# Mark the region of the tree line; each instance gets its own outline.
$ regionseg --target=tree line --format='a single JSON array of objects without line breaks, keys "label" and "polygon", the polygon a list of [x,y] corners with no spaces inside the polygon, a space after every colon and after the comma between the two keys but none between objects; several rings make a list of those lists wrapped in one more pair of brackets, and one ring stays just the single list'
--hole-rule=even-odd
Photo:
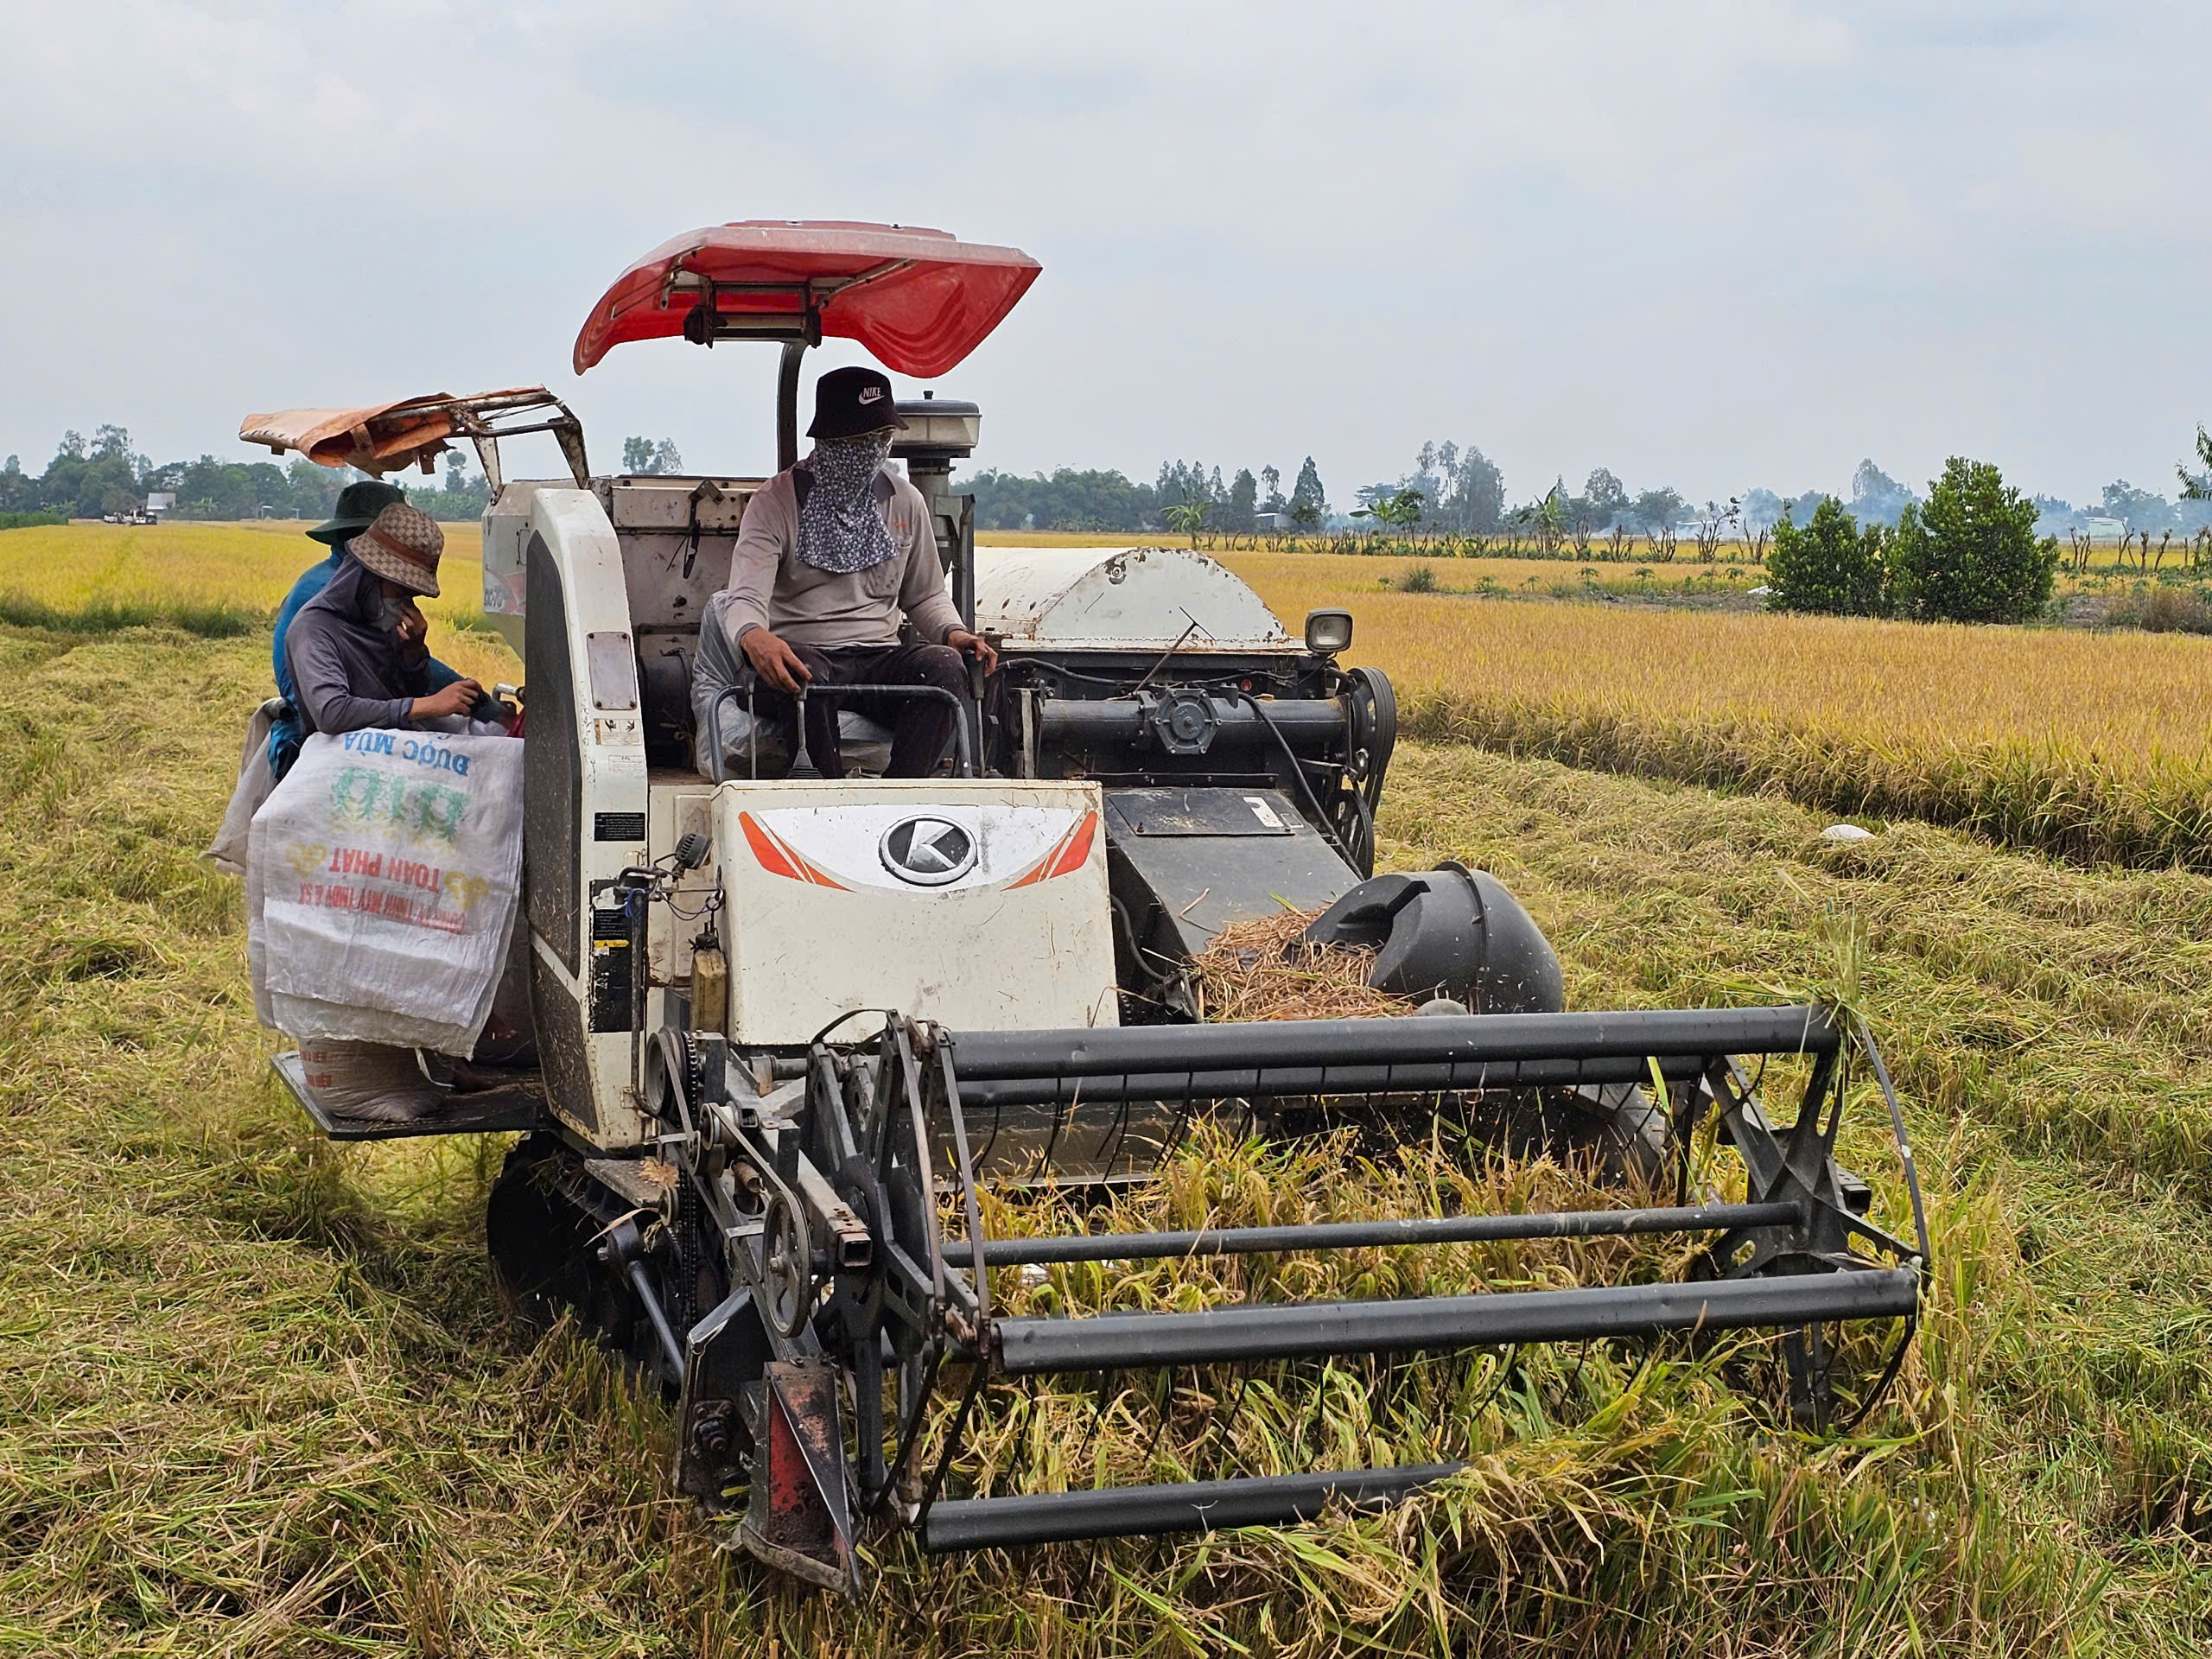
[{"label": "tree line", "polygon": [[1195,461],[1164,461],[1152,484],[1137,483],[1118,470],[1062,468],[1028,475],[987,468],[971,474],[960,487],[975,499],[977,528],[994,531],[1135,531],[1166,529],[1195,517],[1207,528],[1243,534],[1260,527],[1266,514],[1297,528],[1316,529],[1328,523],[1332,512],[1314,460],[1307,456],[1286,495],[1282,474],[1275,467],[1240,467],[1224,482],[1222,468]]},{"label": "tree line", "polygon": [[[41,474],[31,475],[13,454],[0,461],[0,515],[49,515],[58,518],[99,518],[140,508],[150,495],[167,493],[175,498],[168,516],[195,520],[232,520],[270,517],[320,519],[327,516],[340,489],[365,475],[351,469],[330,469],[296,455],[289,462],[219,461],[209,454],[194,460],[157,463],[134,450],[127,428],[103,423],[88,440],[75,430],[66,431]],[[477,517],[489,502],[488,486],[480,474],[470,472],[461,451],[448,452],[442,477],[412,485],[394,474],[412,504],[445,520]]]},{"label": "tree line", "polygon": [[[1792,496],[1761,487],[1726,501],[1696,502],[1666,484],[1631,491],[1610,467],[1592,467],[1577,490],[1558,478],[1543,494],[1512,505],[1502,470],[1476,445],[1426,442],[1404,474],[1359,486],[1346,513],[1332,505],[1312,456],[1306,457],[1287,489],[1276,467],[1224,468],[1188,460],[1163,462],[1152,483],[1135,482],[1120,471],[1065,467],[1027,475],[985,468],[963,481],[982,529],[1003,531],[1251,532],[1367,527],[1427,534],[1528,533],[1540,542],[1623,534],[1669,538],[1678,530],[1703,541],[1720,533],[1759,542],[1786,521],[1802,531],[1824,501],[1834,500],[1859,525],[1898,529],[1906,512],[1928,500],[1866,459],[1853,473],[1848,497],[1812,489]],[[157,493],[175,495],[171,516],[191,519],[326,517],[340,489],[362,474],[292,458],[289,462],[219,461],[212,455],[158,464],[134,450],[128,429],[103,423],[89,437],[66,431],[42,473],[33,476],[13,454],[0,463],[0,523],[29,515],[91,518],[132,510]],[[2212,524],[2212,500],[2196,486],[2212,470],[2212,455],[2200,455],[2203,474],[2177,467],[2181,490],[2175,499],[2119,479],[2104,486],[2096,503],[2079,505],[2053,495],[2028,495],[2039,535],[2087,535],[2101,519],[2137,534],[2198,531]],[[410,502],[446,520],[478,517],[489,501],[486,484],[457,450],[447,453],[442,476],[411,483],[395,474]],[[626,474],[680,474],[683,461],[673,441],[631,435],[621,447]]]},{"label": "tree line", "polygon": [[[1802,518],[1820,498],[1818,491],[1789,499],[1760,488],[1727,502],[1698,502],[1667,484],[1631,491],[1610,467],[1593,467],[1577,491],[1559,478],[1545,493],[1517,505],[1510,501],[1503,469],[1476,445],[1433,441],[1423,443],[1405,474],[1359,486],[1344,514],[1332,505],[1309,455],[1287,494],[1276,467],[1238,468],[1224,480],[1224,468],[1193,461],[1165,461],[1152,484],[1137,483],[1119,471],[1063,468],[1028,474],[986,469],[963,486],[976,499],[978,528],[999,531],[1193,531],[1243,535],[1259,529],[1380,528],[1421,534],[1495,535],[1517,530],[1567,537],[1622,533],[1661,536],[1706,521],[1764,531],[1793,507]],[[1914,494],[1868,461],[1854,473],[1852,504],[1861,517],[1892,524]]]}]

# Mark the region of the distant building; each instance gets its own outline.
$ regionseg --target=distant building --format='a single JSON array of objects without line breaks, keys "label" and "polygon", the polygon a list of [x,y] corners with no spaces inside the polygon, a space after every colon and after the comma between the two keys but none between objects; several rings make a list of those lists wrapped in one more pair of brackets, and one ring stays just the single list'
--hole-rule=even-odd
[{"label": "distant building", "polygon": [[164,512],[174,510],[175,503],[175,494],[170,492],[149,493],[145,504],[145,511],[151,514],[158,514]]},{"label": "distant building", "polygon": [[1253,521],[1255,529],[1272,531],[1284,531],[1293,528],[1293,521],[1288,512],[1261,512],[1254,513]]},{"label": "distant building", "polygon": [[2123,519],[2092,515],[2082,521],[2084,531],[2093,540],[2118,542],[2123,535],[2129,533],[2129,528]]}]

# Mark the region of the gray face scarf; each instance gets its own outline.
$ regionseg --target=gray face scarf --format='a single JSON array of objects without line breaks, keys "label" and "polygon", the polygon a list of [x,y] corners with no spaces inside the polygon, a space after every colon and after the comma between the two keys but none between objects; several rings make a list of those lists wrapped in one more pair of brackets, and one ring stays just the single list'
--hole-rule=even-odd
[{"label": "gray face scarf", "polygon": [[808,461],[813,481],[799,512],[796,552],[799,561],[830,574],[847,575],[871,569],[893,558],[897,551],[872,489],[874,479],[888,456],[893,433],[886,430],[817,442]]}]

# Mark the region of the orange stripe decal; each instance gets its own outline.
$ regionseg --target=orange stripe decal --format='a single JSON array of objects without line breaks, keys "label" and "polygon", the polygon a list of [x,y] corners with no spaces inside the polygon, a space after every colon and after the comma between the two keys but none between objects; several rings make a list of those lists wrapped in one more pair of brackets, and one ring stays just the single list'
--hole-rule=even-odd
[{"label": "orange stripe decal", "polygon": [[1058,857],[1055,859],[1046,874],[1046,879],[1069,874],[1079,869],[1088,861],[1097,823],[1097,813],[1090,811],[1069,836]]},{"label": "orange stripe decal", "polygon": [[1097,813],[1090,812],[1068,831],[1053,848],[1027,871],[1007,885],[1010,891],[1080,869],[1087,861],[1096,829]]},{"label": "orange stripe decal", "polygon": [[757,861],[765,870],[787,878],[840,891],[850,891],[845,886],[819,870],[747,812],[740,813],[740,823]]},{"label": "orange stripe decal", "polygon": [[797,880],[805,879],[789,861],[783,850],[772,836],[747,812],[741,812],[740,823],[757,861],[770,873]]}]

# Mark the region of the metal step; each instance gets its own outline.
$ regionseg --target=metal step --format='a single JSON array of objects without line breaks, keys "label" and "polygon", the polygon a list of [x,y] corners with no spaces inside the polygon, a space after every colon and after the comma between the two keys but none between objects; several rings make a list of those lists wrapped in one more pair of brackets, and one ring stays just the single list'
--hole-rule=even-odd
[{"label": "metal step", "polygon": [[452,1094],[424,1087],[425,1105],[433,1107],[422,1116],[399,1121],[350,1117],[329,1109],[310,1087],[296,1051],[272,1056],[270,1067],[325,1137],[336,1141],[377,1141],[435,1135],[537,1130],[550,1126],[541,1082],[533,1075],[497,1088],[464,1094]]},{"label": "metal step", "polygon": [[1182,1365],[1637,1337],[1673,1332],[1799,1325],[1907,1315],[1916,1307],[1921,1274],[1913,1268],[1863,1269],[1695,1283],[1669,1283],[1421,1299],[1234,1306],[1177,1313],[1112,1313],[1071,1319],[1001,1319],[994,1324],[1001,1370],[1014,1375],[1151,1369]]},{"label": "metal step", "polygon": [[924,1548],[932,1553],[1128,1535],[1210,1530],[1250,1525],[1282,1525],[1313,1519],[1334,1503],[1363,1509],[1383,1508],[1417,1489],[1451,1478],[1465,1465],[1442,1464],[1019,1496],[1001,1498],[940,1501],[930,1508],[924,1524]]}]

